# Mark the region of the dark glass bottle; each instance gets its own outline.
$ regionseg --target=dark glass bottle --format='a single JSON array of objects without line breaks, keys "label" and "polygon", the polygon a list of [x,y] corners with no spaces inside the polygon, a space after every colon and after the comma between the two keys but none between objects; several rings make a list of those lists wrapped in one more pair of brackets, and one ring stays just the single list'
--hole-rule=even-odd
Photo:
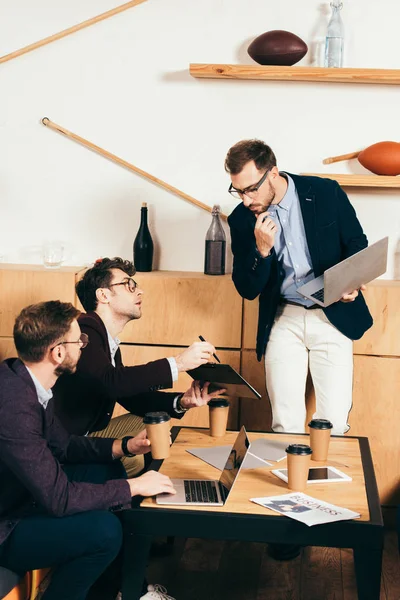
[{"label": "dark glass bottle", "polygon": [[210,275],[221,275],[225,274],[226,237],[220,219],[220,206],[214,204],[212,211],[212,222],[206,234],[205,249],[205,254],[204,273]]},{"label": "dark glass bottle", "polygon": [[152,271],[153,253],[154,248],[153,243],[148,226],[147,216],[148,214],[147,204],[142,202],[141,213],[141,219],[140,226],[133,245],[133,252],[134,264],[138,272],[147,272]]}]

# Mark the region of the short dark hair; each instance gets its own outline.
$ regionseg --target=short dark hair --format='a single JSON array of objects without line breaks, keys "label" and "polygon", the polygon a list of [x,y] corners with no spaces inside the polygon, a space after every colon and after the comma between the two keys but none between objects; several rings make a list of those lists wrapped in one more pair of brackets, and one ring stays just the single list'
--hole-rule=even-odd
[{"label": "short dark hair", "polygon": [[100,288],[107,288],[111,284],[112,278],[111,269],[119,269],[131,277],[137,272],[132,262],[118,257],[113,258],[105,258],[97,260],[92,268],[88,269],[80,280],[76,285],[76,292],[81,303],[86,311],[92,311],[96,309],[98,302],[96,295],[96,290]]},{"label": "short dark hair", "polygon": [[237,143],[229,149],[225,161],[225,170],[229,173],[233,175],[239,174],[247,163],[253,160],[258,170],[269,170],[278,164],[277,163],[275,155],[271,148],[262,141],[255,139],[244,140]]},{"label": "short dark hair", "polygon": [[61,339],[69,330],[73,321],[80,315],[80,311],[70,303],[66,303],[56,300],[30,305],[24,308],[17,317],[15,322],[13,331],[14,341],[19,357],[26,362],[38,363],[44,358],[47,351],[50,347]]}]

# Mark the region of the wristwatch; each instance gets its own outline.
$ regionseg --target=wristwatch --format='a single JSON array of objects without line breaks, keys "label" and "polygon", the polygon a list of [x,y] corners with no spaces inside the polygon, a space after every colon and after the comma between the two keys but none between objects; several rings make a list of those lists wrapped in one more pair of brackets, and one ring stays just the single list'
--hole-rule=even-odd
[{"label": "wristwatch", "polygon": [[176,412],[181,413],[187,412],[188,408],[186,408],[181,404],[181,400],[183,396],[183,394],[181,394],[177,397],[176,406]]},{"label": "wristwatch", "polygon": [[121,448],[123,453],[125,457],[134,457],[135,455],[129,452],[128,449],[127,445],[129,440],[132,439],[133,439],[134,436],[124,436],[121,441]]}]

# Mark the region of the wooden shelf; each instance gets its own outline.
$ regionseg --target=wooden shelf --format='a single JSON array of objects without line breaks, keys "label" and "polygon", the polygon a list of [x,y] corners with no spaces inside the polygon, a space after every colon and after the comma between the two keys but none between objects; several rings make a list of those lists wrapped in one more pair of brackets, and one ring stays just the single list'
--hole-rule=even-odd
[{"label": "wooden shelf", "polygon": [[320,173],[302,173],[302,175],[319,177],[336,180],[341,186],[346,187],[377,188],[387,188],[389,189],[400,188],[400,176],[388,176],[370,175],[342,174]]},{"label": "wooden shelf", "polygon": [[226,64],[192,64],[190,66],[190,73],[193,77],[200,78],[263,80],[302,81],[336,83],[354,83],[400,85],[400,70],[378,69],[336,68],[281,66],[240,65]]}]

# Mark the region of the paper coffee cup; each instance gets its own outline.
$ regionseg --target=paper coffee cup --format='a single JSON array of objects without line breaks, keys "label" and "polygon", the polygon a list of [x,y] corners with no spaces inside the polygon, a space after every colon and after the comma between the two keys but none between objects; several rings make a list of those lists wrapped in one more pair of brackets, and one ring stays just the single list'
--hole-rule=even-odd
[{"label": "paper coffee cup", "polygon": [[229,412],[229,408],[230,404],[228,400],[222,398],[220,399],[211,400],[208,404],[209,408],[210,436],[215,437],[221,437],[225,435],[226,431]]},{"label": "paper coffee cup", "polygon": [[326,461],[327,459],[330,440],[332,424],[329,420],[323,419],[313,419],[308,423],[310,434],[310,444],[312,451],[312,455],[311,459],[314,461]]},{"label": "paper coffee cup", "polygon": [[288,486],[290,490],[297,491],[303,491],[306,489],[310,464],[312,451],[310,446],[301,444],[291,444],[286,449],[287,456]]},{"label": "paper coffee cup", "polygon": [[150,412],[145,414],[143,421],[146,427],[147,436],[151,443],[151,454],[154,459],[164,459],[170,456],[170,420],[171,418],[169,414],[165,412]]}]

